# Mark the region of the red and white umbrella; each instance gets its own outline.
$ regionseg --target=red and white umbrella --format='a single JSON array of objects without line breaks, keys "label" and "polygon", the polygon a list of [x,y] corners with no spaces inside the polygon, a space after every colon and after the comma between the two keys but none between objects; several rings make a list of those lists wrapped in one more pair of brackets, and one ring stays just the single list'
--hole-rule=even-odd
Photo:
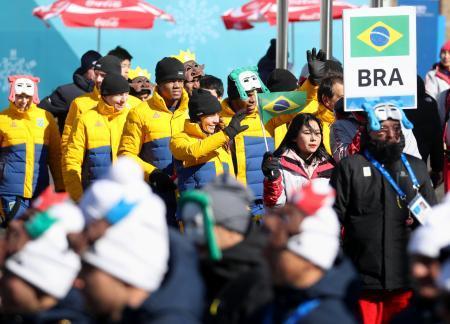
[{"label": "red and white umbrella", "polygon": [[[271,25],[276,25],[277,4],[277,0],[253,0],[238,8],[227,10],[222,16],[223,21],[227,29],[232,29],[243,30],[253,28],[253,23],[262,22],[266,21]],[[289,0],[288,14],[289,22],[310,21],[320,20],[320,0]],[[342,18],[342,13],[344,9],[350,9],[359,7],[343,1],[339,0],[333,0],[333,10],[332,15],[334,19]]]},{"label": "red and white umbrella", "polygon": [[33,15],[45,21],[56,16],[60,16],[64,24],[69,27],[93,27],[98,28],[99,32],[98,39],[98,48],[100,40],[100,29],[106,28],[113,29],[121,28],[140,29],[149,29],[153,27],[154,19],[159,18],[171,22],[175,22],[172,16],[142,0],[58,0],[51,5],[38,7],[33,10]]},{"label": "red and white umbrella", "polygon": [[33,10],[33,15],[45,21],[56,16],[61,16],[64,25],[71,27],[121,28],[125,28],[148,29],[153,27],[155,18],[160,18],[174,23],[173,17],[144,1],[138,0],[59,0],[48,6],[42,6],[38,7]]}]

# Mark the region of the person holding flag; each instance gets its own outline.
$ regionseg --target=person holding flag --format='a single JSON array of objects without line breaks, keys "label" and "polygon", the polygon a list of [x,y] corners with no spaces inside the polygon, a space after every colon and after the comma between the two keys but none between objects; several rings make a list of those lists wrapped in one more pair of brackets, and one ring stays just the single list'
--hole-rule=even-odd
[{"label": "person holding flag", "polygon": [[332,158],[327,152],[324,145],[322,126],[320,120],[312,114],[303,113],[296,116],[291,122],[286,135],[281,143],[279,148],[273,154],[269,153],[265,153],[262,165],[262,171],[265,176],[264,185],[264,202],[266,207],[279,207],[284,205],[296,188],[302,187],[307,184],[313,179],[320,179],[328,184],[334,166],[334,162]]},{"label": "person holding flag", "polygon": [[[262,82],[255,67],[247,67],[233,70],[228,77],[227,98],[222,101],[222,110],[221,115],[227,127],[236,113],[245,112],[245,117],[240,125],[248,125],[247,129],[236,136],[230,143],[230,147],[234,168],[234,172],[238,180],[250,187],[256,199],[251,207],[251,215],[258,217],[264,214],[263,199],[263,186],[264,176],[261,170],[261,165],[264,152],[275,149],[273,138],[275,128],[290,121],[302,108],[287,97],[276,93],[269,93],[268,89]],[[262,92],[265,96],[259,104],[262,115],[258,114],[258,92]],[[304,97],[304,92],[292,92],[300,95]]]}]

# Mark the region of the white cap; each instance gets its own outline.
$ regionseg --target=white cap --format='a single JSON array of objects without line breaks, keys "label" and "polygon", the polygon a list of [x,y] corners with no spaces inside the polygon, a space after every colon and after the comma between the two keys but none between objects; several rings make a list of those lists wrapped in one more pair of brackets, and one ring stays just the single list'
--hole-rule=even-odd
[{"label": "white cap", "polygon": [[93,183],[82,199],[81,204],[88,221],[105,217],[112,210],[123,202],[132,207],[125,217],[108,228],[103,236],[98,239],[83,255],[83,260],[92,265],[131,285],[151,292],[157,289],[161,283],[168,267],[169,247],[168,230],[165,215],[166,210],[163,201],[150,190],[142,177],[136,178],[137,173],[132,171],[134,167],[129,167],[125,170],[119,170],[129,162],[137,163],[131,160],[125,163],[114,163],[106,178]]},{"label": "white cap", "polygon": [[64,202],[50,208],[47,212],[51,217],[58,220],[40,236],[27,242],[22,249],[7,259],[5,266],[8,270],[41,290],[54,297],[60,299],[66,296],[72,286],[73,282],[81,267],[79,256],[69,248],[67,237],[68,233],[80,232],[83,228],[84,224],[83,217],[78,207],[69,202]]},{"label": "white cap", "polygon": [[144,180],[144,174],[142,169],[137,162],[128,157],[119,157],[103,178],[97,181],[86,190],[80,201],[80,207],[86,219],[86,223],[89,223],[96,219],[103,218],[109,210],[123,199],[130,203],[134,203],[148,196],[153,196],[149,185]]},{"label": "white cap", "polygon": [[426,223],[415,230],[412,235],[408,247],[408,252],[411,254],[422,255],[431,258],[438,258],[441,249],[450,244],[450,201],[444,201],[444,203],[434,206],[428,214]]},{"label": "white cap", "polygon": [[288,250],[300,256],[321,268],[326,270],[330,269],[333,265],[339,250],[339,238],[340,226],[336,215],[333,209],[329,207],[324,207],[313,216],[309,216],[304,219],[300,226],[301,232],[298,234],[289,238],[287,245]]}]

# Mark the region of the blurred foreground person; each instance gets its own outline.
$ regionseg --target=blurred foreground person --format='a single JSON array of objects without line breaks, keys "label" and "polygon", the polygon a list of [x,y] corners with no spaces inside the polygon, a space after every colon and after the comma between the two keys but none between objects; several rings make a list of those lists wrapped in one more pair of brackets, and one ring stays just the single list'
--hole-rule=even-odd
[{"label": "blurred foreground person", "polygon": [[201,254],[201,267],[207,290],[207,297],[208,307],[205,319],[205,323],[250,323],[250,316],[270,299],[270,283],[268,269],[262,253],[266,241],[265,236],[259,227],[252,223],[248,208],[254,199],[250,191],[228,174],[222,174],[201,190],[193,190],[185,192],[180,201],[182,219],[185,225],[185,234],[187,238],[195,243]]},{"label": "blurred foreground person", "polygon": [[427,221],[424,225],[417,228],[412,234],[408,247],[408,251],[411,259],[410,268],[411,275],[414,287],[414,294],[409,307],[395,317],[392,323],[431,323],[439,323],[438,304],[439,290],[436,283],[440,273],[440,263],[439,259],[441,249],[450,244],[450,198],[449,200],[432,208],[427,217]]},{"label": "blurred foreground person", "polygon": [[284,207],[272,211],[265,217],[265,226],[269,232],[269,243],[267,254],[271,267],[275,290],[274,300],[262,311],[262,323],[309,323],[313,324],[342,323],[356,323],[357,296],[357,275],[349,260],[339,254],[339,243],[340,229],[339,222],[335,213],[331,207],[334,199],[334,191],[328,184],[314,179],[310,183],[295,192]]},{"label": "blurred foreground person", "polygon": [[37,213],[25,220],[13,220],[2,243],[2,252],[5,258],[2,269],[3,274],[0,283],[0,292],[2,313],[0,320],[3,323],[89,323],[90,319],[84,309],[84,301],[79,291],[72,286],[81,266],[80,257],[69,248],[67,236],[81,232],[84,225],[84,219],[78,207],[68,201],[51,206],[47,211]]},{"label": "blurred foreground person", "polygon": [[81,58],[81,65],[73,74],[73,83],[61,85],[57,88],[48,96],[42,99],[38,106],[43,109],[49,111],[57,120],[60,132],[63,132],[64,125],[67,114],[72,101],[77,97],[92,91],[95,85],[94,80],[95,75],[94,70],[94,65],[101,56],[99,53],[93,50],[88,50]]},{"label": "blurred foreground person", "polygon": [[407,244],[411,227],[419,225],[424,222],[426,213],[430,206],[436,204],[436,199],[427,168],[422,160],[402,153],[405,143],[405,138],[402,131],[401,123],[407,128],[412,128],[412,124],[406,119],[401,108],[389,103],[381,103],[373,107],[365,106],[368,117],[367,129],[362,135],[360,152],[340,161],[334,170],[330,182],[337,192],[334,208],[344,229],[343,240],[343,250],[354,263],[363,282],[363,292],[359,302],[364,323],[369,324],[387,323],[396,314],[408,306],[411,295],[411,283],[408,275]]},{"label": "blurred foreground person", "polygon": [[327,152],[324,145],[322,134],[322,125],[319,119],[313,115],[307,113],[297,115],[291,122],[287,133],[280,146],[273,154],[269,153],[265,153],[262,165],[262,170],[265,176],[264,185],[264,202],[266,207],[279,207],[284,205],[291,197],[295,189],[300,188],[313,179],[320,179],[328,184],[335,163]]},{"label": "blurred foreground person", "polygon": [[10,84],[9,107],[0,113],[0,224],[5,227],[7,222],[23,213],[30,206],[31,200],[38,196],[49,184],[49,167],[57,192],[65,189],[62,181],[61,166],[60,136],[55,120],[50,113],[35,106],[39,103],[38,92],[38,85],[39,79],[32,76],[17,75],[8,77]]},{"label": "blurred foreground person", "polygon": [[168,231],[165,216],[165,206],[161,199],[152,192],[143,178],[143,171],[135,161],[122,157],[115,162],[104,179],[98,180],[88,189],[80,202],[81,207],[87,220],[87,227],[84,233],[84,243],[88,244],[87,249],[79,248],[82,254],[83,266],[80,276],[84,284],[83,292],[86,297],[88,306],[98,321],[106,321],[122,323],[199,323],[203,309],[203,285],[197,270],[197,260],[194,248],[176,231]]}]

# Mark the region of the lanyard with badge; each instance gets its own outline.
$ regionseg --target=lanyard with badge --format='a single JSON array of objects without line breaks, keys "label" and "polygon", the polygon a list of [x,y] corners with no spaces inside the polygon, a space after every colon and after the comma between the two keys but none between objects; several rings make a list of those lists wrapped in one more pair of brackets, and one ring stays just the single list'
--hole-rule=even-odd
[{"label": "lanyard with badge", "polygon": [[[431,208],[430,206],[424,198],[419,192],[420,185],[410,164],[406,158],[404,154],[402,154],[401,157],[402,162],[406,169],[413,184],[413,188],[415,189],[416,193],[415,197],[407,205],[409,210],[422,225],[424,223],[426,214]],[[364,153],[365,156],[371,163],[385,178],[390,184],[397,193],[397,201],[400,208],[402,207],[399,200],[406,201],[407,197],[405,193],[394,180],[387,170],[370,154],[368,150],[365,150]]]}]

